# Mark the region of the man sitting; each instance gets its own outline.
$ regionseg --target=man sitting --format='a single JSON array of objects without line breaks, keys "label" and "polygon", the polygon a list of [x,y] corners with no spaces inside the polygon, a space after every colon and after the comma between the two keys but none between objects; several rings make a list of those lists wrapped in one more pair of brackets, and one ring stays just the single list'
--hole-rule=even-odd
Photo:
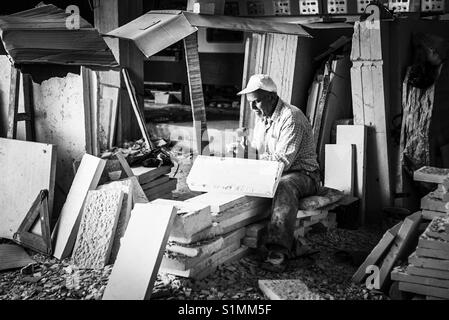
[{"label": "man sitting", "polygon": [[312,128],[308,120],[301,110],[281,100],[277,93],[277,87],[273,80],[268,75],[258,74],[251,77],[246,88],[237,94],[245,96],[256,116],[252,144],[239,148],[249,148],[249,152],[257,155],[258,159],[262,160],[281,161],[284,165],[284,170],[273,201],[271,219],[265,244],[268,251],[267,263],[282,271],[285,264],[286,259],[292,256],[295,242],[294,235],[295,224],[299,207],[299,201],[303,198],[316,194],[320,185],[320,174]]}]

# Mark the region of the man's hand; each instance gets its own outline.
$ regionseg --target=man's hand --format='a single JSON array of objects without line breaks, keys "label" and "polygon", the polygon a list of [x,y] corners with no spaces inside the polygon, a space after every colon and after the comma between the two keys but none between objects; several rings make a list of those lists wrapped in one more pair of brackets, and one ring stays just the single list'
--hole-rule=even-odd
[{"label": "man's hand", "polygon": [[226,152],[227,154],[231,154],[235,157],[242,158],[244,157],[245,150],[245,146],[240,142],[235,142],[226,146]]}]

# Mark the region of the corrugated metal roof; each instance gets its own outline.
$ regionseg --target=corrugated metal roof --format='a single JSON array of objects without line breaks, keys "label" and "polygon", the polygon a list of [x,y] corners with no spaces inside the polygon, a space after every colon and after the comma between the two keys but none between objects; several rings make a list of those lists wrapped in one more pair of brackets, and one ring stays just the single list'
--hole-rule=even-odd
[{"label": "corrugated metal roof", "polygon": [[66,22],[69,14],[53,5],[44,5],[39,7],[7,16],[0,16],[0,36],[3,47],[3,53],[7,54],[15,65],[34,64],[82,65],[94,68],[114,68],[119,66],[113,54],[98,31],[84,19],[80,18],[80,29],[74,30],[67,29]]},{"label": "corrugated metal roof", "polygon": [[262,33],[277,33],[297,35],[303,37],[311,37],[300,25],[265,21],[259,19],[198,14],[182,11],[151,11],[123,26],[109,32],[106,36],[132,40],[147,58],[192,34],[197,31],[199,27]]}]

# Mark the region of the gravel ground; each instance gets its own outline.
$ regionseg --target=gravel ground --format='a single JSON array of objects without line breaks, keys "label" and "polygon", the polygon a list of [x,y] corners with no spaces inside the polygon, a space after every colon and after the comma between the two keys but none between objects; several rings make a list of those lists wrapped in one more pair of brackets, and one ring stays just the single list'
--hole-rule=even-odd
[{"label": "gravel ground", "polygon": [[[220,267],[215,273],[200,281],[195,281],[168,275],[160,274],[154,288],[152,299],[171,300],[264,300],[264,296],[258,288],[258,280],[283,279],[298,279],[303,281],[313,293],[318,294],[321,299],[332,300],[359,300],[388,299],[378,292],[369,292],[362,287],[351,283],[350,279],[357,267],[336,258],[335,253],[340,250],[370,250],[377,242],[380,236],[377,232],[367,231],[352,231],[337,229],[326,233],[309,234],[307,239],[311,248],[320,252],[312,258],[304,258],[291,261],[286,271],[282,273],[274,273],[265,271],[258,267],[258,255],[254,253],[234,263]],[[39,255],[32,255],[37,262],[34,270],[15,271],[0,273],[0,300],[97,300],[101,299],[111,271],[112,265],[100,270],[80,270],[67,260],[62,262]]]}]

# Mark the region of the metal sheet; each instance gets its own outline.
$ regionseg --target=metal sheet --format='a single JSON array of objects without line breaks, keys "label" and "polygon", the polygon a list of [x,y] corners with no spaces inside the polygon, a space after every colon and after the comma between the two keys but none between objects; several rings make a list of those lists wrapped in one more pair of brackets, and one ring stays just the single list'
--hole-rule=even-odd
[{"label": "metal sheet", "polygon": [[183,39],[196,31],[201,27],[262,33],[275,33],[290,34],[305,37],[311,37],[301,26],[293,24],[270,22],[252,18],[243,18],[227,16],[205,15],[181,11],[150,11],[144,15],[119,28],[110,32],[105,36],[127,39],[135,42],[137,46],[144,54],[147,58],[175,43]]}]

